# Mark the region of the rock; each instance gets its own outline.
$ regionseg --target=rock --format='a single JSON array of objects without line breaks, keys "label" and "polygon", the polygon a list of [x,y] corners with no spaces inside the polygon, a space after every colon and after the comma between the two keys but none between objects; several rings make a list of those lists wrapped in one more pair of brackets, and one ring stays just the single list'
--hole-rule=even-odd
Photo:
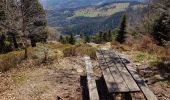
[{"label": "rock", "polygon": [[161,77],[161,75],[156,75],[154,76],[155,80],[163,80],[165,78]]},{"label": "rock", "polygon": [[62,100],[62,98],[58,96],[57,95],[57,100]]},{"label": "rock", "polygon": [[79,73],[83,73],[83,70],[81,69],[77,69],[78,74]]},{"label": "rock", "polygon": [[135,63],[136,66],[141,66],[143,64],[139,63]]},{"label": "rock", "polygon": [[65,98],[69,98],[69,96],[70,98],[69,93],[66,93],[64,97]]},{"label": "rock", "polygon": [[170,73],[165,73],[164,76],[166,78],[170,77]]}]

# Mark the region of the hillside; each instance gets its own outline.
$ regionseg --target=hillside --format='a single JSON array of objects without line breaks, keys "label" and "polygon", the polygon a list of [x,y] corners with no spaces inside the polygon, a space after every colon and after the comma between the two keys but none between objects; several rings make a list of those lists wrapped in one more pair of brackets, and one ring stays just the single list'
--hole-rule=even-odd
[{"label": "hillside", "polygon": [[[0,100],[170,100],[170,0],[152,0],[149,5],[138,1],[148,1],[146,0],[115,0],[92,0],[41,0],[41,3],[45,5],[46,12],[38,0],[1,0],[0,3]],[[46,17],[48,17],[48,23],[47,21]]]},{"label": "hillside", "polygon": [[60,0],[40,0],[40,1],[46,10],[54,10],[58,9],[59,10],[61,9],[76,8],[90,6],[94,6],[101,5],[107,3],[115,2],[130,1],[137,1],[142,2],[146,0],[64,0],[66,1]]},{"label": "hillside", "polygon": [[99,32],[97,31],[102,31],[113,30],[119,25],[120,19],[122,15],[126,11],[133,11],[135,7],[139,5],[143,6],[143,4],[134,1],[132,2],[125,1],[123,2],[117,2],[107,3],[103,3],[99,5],[83,7],[73,8],[68,8],[70,9],[65,8],[57,10],[58,9],[52,10],[46,10],[48,17],[48,25],[52,27],[59,27],[62,33],[66,34],[73,33],[80,34],[78,33],[93,34]]}]

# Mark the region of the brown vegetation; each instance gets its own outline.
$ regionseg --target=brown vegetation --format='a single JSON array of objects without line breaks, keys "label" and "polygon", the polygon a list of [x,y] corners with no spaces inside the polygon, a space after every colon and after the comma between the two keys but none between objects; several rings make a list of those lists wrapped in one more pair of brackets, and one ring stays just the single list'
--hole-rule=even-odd
[{"label": "brown vegetation", "polygon": [[90,45],[86,44],[79,44],[81,45],[72,46],[64,49],[63,52],[65,57],[72,56],[82,56],[87,55],[94,59],[96,59],[96,49]]},{"label": "brown vegetation", "polygon": [[[10,68],[14,68],[18,66],[18,63],[19,65],[24,58],[24,51],[14,51],[6,54],[1,54],[0,57],[0,72],[8,71]],[[31,50],[31,49],[29,49],[28,53],[30,56]]]}]

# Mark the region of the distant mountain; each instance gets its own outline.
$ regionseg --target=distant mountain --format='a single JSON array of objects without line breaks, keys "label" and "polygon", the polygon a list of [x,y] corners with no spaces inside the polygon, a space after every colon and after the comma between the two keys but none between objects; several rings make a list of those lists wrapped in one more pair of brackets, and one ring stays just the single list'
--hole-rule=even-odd
[{"label": "distant mountain", "polygon": [[[53,6],[44,6],[47,7],[46,11],[48,16],[48,25],[51,27],[56,27],[58,31],[65,34],[74,33],[78,34],[81,33],[89,34],[93,34],[99,31],[101,31],[114,30],[119,24],[122,14],[124,14],[124,12],[129,12],[133,11],[136,6],[137,8],[137,5],[143,5],[142,3],[138,2],[140,0],[117,0],[115,3],[115,0],[64,0],[50,0],[50,2],[46,3]],[[42,1],[44,3],[45,1],[46,0]]]},{"label": "distant mountain", "polygon": [[75,8],[89,6],[100,5],[106,3],[115,2],[126,1],[130,2],[135,1],[141,2],[145,0],[38,0],[41,2],[45,9],[59,9],[57,10],[61,9],[70,8]]}]

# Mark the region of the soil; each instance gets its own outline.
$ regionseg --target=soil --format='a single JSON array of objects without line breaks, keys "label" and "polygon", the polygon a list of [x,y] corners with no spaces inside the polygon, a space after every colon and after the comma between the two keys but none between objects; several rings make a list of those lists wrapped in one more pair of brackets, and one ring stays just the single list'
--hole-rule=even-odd
[{"label": "soil", "polygon": [[83,64],[83,59],[82,59],[78,57],[74,57],[70,58],[65,58],[61,60],[60,59],[60,64],[56,63],[51,64],[47,65],[37,65],[30,67],[30,64],[27,63],[31,63],[34,61],[30,61],[24,62],[23,66],[19,68],[11,69],[12,70],[5,73],[1,73],[0,76],[0,81],[1,79],[0,86],[0,100],[80,100],[82,99],[82,95],[80,81],[80,76],[84,74],[83,72],[84,72],[82,64]]}]

